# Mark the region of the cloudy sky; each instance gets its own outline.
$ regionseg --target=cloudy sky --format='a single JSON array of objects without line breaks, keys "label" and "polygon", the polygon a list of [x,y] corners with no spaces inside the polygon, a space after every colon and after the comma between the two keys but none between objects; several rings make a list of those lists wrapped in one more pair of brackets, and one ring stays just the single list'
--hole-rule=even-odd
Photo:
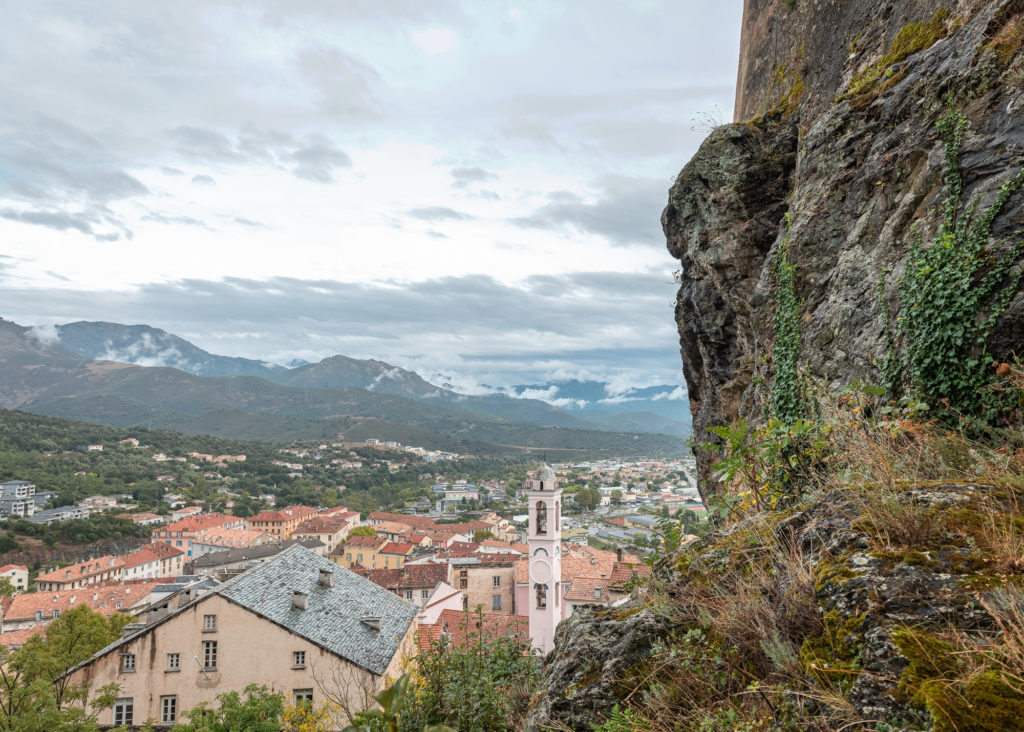
[{"label": "cloudy sky", "polygon": [[731,118],[742,0],[466,0],[174,0],[35,0],[7,6],[0,29],[0,283],[5,294],[0,316],[28,326],[88,320],[149,324],[171,331],[213,352],[284,362],[340,354],[386,360],[459,385],[524,383],[574,376],[601,377],[638,385],[678,382],[680,366],[672,316],[674,262],[666,253],[658,219],[672,180],[713,123]]}]

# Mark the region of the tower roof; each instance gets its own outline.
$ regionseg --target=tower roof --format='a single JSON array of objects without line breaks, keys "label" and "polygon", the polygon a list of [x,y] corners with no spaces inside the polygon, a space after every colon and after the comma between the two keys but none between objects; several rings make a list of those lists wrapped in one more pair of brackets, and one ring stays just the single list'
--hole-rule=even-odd
[{"label": "tower roof", "polygon": [[556,479],[556,475],[553,469],[545,463],[535,471],[534,480],[552,480]]}]

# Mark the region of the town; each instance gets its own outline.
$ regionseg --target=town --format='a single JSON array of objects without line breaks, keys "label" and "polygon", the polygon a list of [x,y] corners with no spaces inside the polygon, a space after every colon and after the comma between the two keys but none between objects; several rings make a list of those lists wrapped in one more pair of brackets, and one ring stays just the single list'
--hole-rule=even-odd
[{"label": "town", "polygon": [[[0,645],[12,652],[46,633],[49,626],[79,607],[107,617],[131,616],[121,639],[73,668],[69,683],[94,690],[114,683],[119,696],[97,721],[102,725],[130,726],[148,719],[167,726],[180,720],[182,712],[257,682],[295,702],[339,701],[346,711],[373,705],[372,694],[416,664],[416,657],[440,641],[466,643],[469,616],[492,634],[517,639],[540,655],[551,650],[555,626],[582,607],[614,608],[641,594],[652,569],[644,560],[658,548],[665,525],[677,526],[685,542],[701,531],[705,510],[698,499],[693,460],[608,460],[554,463],[524,472],[504,466],[489,477],[471,478],[448,468],[466,464],[466,457],[376,440],[279,446],[261,459],[294,480],[329,469],[344,471],[349,483],[369,470],[374,476],[414,470],[420,490],[378,510],[355,510],[345,502],[365,494],[333,480],[316,485],[319,500],[312,504],[285,503],[278,494],[237,490],[253,460],[245,454],[183,453],[149,447],[133,436],[108,444],[86,444],[64,455],[128,454],[156,465],[151,490],[90,495],[60,506],[60,493],[19,478],[0,483],[0,506],[9,529],[29,524],[50,530],[99,516],[131,523],[139,536],[131,550],[31,565],[10,563],[0,568]],[[256,650],[246,640],[258,636],[266,641]]]}]

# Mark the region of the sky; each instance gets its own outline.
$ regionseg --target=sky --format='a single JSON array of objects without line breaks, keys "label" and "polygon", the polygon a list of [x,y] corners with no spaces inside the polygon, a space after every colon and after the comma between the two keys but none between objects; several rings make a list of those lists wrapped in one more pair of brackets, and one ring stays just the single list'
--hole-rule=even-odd
[{"label": "sky", "polygon": [[174,333],[211,352],[283,363],[340,354],[385,360],[466,390],[577,377],[637,386],[682,383],[673,314],[675,261],[668,256],[658,220],[672,181],[712,126],[731,119],[742,0],[472,0],[178,0],[168,3],[127,0],[37,0],[9,5],[0,28],[0,285],[5,295],[0,316],[27,326],[90,320],[148,324]]}]

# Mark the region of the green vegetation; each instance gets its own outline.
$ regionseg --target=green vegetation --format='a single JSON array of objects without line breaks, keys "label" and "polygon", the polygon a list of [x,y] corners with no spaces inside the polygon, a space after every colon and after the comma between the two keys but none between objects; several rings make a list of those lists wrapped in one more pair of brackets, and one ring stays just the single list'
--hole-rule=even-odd
[{"label": "green vegetation", "polygon": [[943,417],[976,417],[994,423],[1002,409],[993,391],[985,389],[996,379],[991,357],[983,350],[992,329],[1017,292],[1024,269],[1014,267],[1024,252],[1024,237],[1014,242],[1001,254],[989,244],[994,221],[1014,193],[1024,184],[1024,169],[1001,186],[993,202],[977,216],[979,200],[973,199],[962,213],[958,213],[963,184],[959,166],[959,150],[968,119],[960,112],[952,112],[937,123],[945,142],[943,219],[929,246],[924,247],[919,236],[910,253],[899,289],[902,303],[898,332],[902,337],[904,348],[903,364],[905,376],[915,396]]},{"label": "green vegetation", "polygon": [[851,99],[853,106],[861,106],[871,101],[879,92],[883,91],[900,78],[902,72],[895,69],[896,65],[912,55],[928,48],[949,34],[947,24],[951,15],[949,9],[939,9],[929,21],[908,24],[899,31],[886,54],[878,61],[869,66],[853,77],[844,99]]},{"label": "green vegetation", "polygon": [[774,315],[775,341],[772,353],[774,376],[771,391],[771,413],[774,418],[786,424],[792,424],[802,417],[804,411],[799,382],[798,363],[800,347],[799,312],[802,302],[796,292],[796,267],[790,262],[788,253],[790,216],[787,212],[786,221],[786,231],[779,245],[773,265],[773,269],[778,285],[776,310]]},{"label": "green vegetation", "polygon": [[87,732],[98,729],[96,718],[97,713],[112,706],[116,697],[116,687],[102,687],[90,700],[87,689],[70,685],[64,673],[119,637],[124,625],[132,618],[118,613],[108,619],[84,606],[78,606],[65,613],[46,628],[45,635],[32,637],[19,649],[12,651],[0,648],[0,730],[7,732],[37,732],[41,730],[72,730]]},{"label": "green vegetation", "polygon": [[539,679],[539,660],[531,654],[528,639],[492,635],[482,628],[482,615],[465,614],[467,641],[460,645],[453,645],[448,638],[442,638],[431,649],[417,658],[417,669],[412,678],[410,692],[400,711],[398,728],[403,732],[417,732],[427,726],[442,724],[461,730],[474,730],[478,732],[496,732],[517,728],[527,709],[530,699]]}]

